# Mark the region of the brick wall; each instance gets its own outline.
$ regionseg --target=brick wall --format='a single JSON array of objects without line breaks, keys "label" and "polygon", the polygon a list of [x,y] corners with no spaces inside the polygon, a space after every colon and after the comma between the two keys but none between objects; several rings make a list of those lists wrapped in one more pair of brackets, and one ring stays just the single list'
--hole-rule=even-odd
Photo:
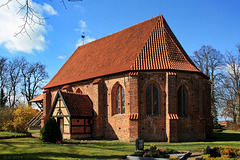
[{"label": "brick wall", "polygon": [[[139,74],[139,97],[138,95],[139,101],[139,131],[140,137],[144,139],[146,141],[165,141],[167,140],[166,131],[166,123],[165,119],[166,115],[166,98],[165,85],[166,77],[164,72],[142,72],[140,73]],[[146,88],[152,83],[158,87],[159,91],[159,115],[146,115]]]},{"label": "brick wall", "polygon": [[[133,74],[124,73],[103,78],[76,83],[70,85],[72,91],[75,92],[81,90],[82,94],[87,94],[93,102],[93,107],[95,114],[93,128],[93,138],[98,139],[118,139],[124,141],[134,141],[137,137],[141,137],[146,141],[168,141],[168,142],[201,140],[212,134],[212,126],[210,112],[210,98],[209,100],[210,88],[209,81],[194,73],[178,72],[159,72],[141,72]],[[146,115],[146,89],[150,83],[154,83],[159,88],[159,115]],[[177,90],[181,85],[185,85],[189,92],[189,100],[188,115],[183,117],[172,118],[177,115]],[[114,87],[117,85],[121,85],[125,92],[125,114],[114,114],[114,104],[116,100],[114,97]],[[44,122],[48,114],[51,104],[53,102],[57,89],[61,89],[63,86],[44,91],[43,107],[44,111],[42,122]],[[169,115],[175,115],[172,117]]]},{"label": "brick wall", "polygon": [[[130,103],[129,88],[130,78],[128,74],[122,74],[120,75],[113,76],[106,78],[104,78],[104,92],[108,95],[106,96],[107,104],[106,108],[107,110],[107,114],[105,117],[105,139],[118,139],[124,141],[129,141],[130,136],[129,135],[129,123]],[[115,109],[114,110],[115,105],[114,104],[116,101],[114,94],[115,94],[115,88],[113,88],[117,86],[120,85],[123,87],[125,94],[125,114],[116,114],[114,113]]]},{"label": "brick wall", "polygon": [[[188,91],[188,111],[187,115],[183,116],[179,116],[177,122],[177,133],[178,141],[196,141],[203,140],[207,138],[207,132],[211,132],[212,128],[212,123],[210,113],[210,102],[209,81],[200,76],[200,75],[192,73],[181,72],[177,72],[175,77],[176,79],[175,83],[177,84],[175,89],[171,91],[176,95],[177,95],[177,91],[180,86],[182,85],[186,86],[186,87]],[[175,111],[173,111],[173,113],[178,113]],[[177,105],[176,101],[175,104]]]}]

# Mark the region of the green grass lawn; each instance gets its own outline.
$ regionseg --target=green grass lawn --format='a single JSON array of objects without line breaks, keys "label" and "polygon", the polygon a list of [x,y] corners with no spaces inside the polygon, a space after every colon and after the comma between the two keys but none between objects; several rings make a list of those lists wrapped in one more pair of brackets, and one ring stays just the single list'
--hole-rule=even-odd
[{"label": "green grass lawn", "polygon": [[39,129],[35,129],[33,130],[29,130],[27,131],[33,134],[38,133],[40,134],[40,130]]},{"label": "green grass lawn", "polygon": [[26,135],[26,133],[10,132],[4,131],[0,131],[0,137],[14,136],[17,135]]},{"label": "green grass lawn", "polygon": [[[42,143],[39,139],[35,138],[14,138],[10,139],[0,139],[0,159],[120,159],[127,155],[133,153],[135,149],[135,143],[128,143],[116,141],[69,141],[74,143],[72,144],[58,144]],[[185,143],[148,142],[145,143],[145,148],[149,148],[151,144],[155,144],[159,148],[168,148],[178,150],[188,150],[193,152],[197,151],[201,151],[207,146],[231,146],[240,147],[240,132],[233,132],[225,131],[221,133],[215,133],[214,137],[215,137],[214,141],[210,142],[183,142]],[[73,144],[77,142],[79,144]]]}]

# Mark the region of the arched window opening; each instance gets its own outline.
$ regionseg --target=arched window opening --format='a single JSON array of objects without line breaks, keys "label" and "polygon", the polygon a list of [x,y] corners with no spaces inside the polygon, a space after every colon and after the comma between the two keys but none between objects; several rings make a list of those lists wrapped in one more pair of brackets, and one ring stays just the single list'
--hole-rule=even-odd
[{"label": "arched window opening", "polygon": [[188,92],[185,86],[183,85],[179,87],[178,91],[177,95],[178,93],[178,113],[180,116],[185,115],[187,115],[188,105]]},{"label": "arched window opening", "polygon": [[76,91],[76,93],[82,94],[82,92],[79,87]]},{"label": "arched window opening", "polygon": [[125,92],[122,86],[120,85],[119,85],[116,90],[116,95],[115,93],[116,99],[116,114],[125,114]]},{"label": "arched window opening", "polygon": [[159,92],[157,87],[155,86],[157,85],[151,84],[147,87],[146,92],[146,114],[149,115],[155,115],[159,114]]}]

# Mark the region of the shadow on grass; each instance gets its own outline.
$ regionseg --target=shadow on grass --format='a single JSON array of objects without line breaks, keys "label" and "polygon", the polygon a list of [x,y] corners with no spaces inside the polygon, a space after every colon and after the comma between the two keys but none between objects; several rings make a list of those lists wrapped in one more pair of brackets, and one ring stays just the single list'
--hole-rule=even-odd
[{"label": "shadow on grass", "polygon": [[216,141],[240,141],[240,134],[236,133],[224,133],[220,132],[218,133],[214,133],[214,137],[213,140]]},{"label": "shadow on grass", "polygon": [[15,159],[30,160],[46,160],[52,157],[56,158],[71,159],[125,159],[126,157],[127,156],[114,155],[106,156],[88,155],[68,154],[70,153],[33,153],[27,154],[29,153],[26,153],[22,154],[4,154],[0,155],[0,159],[5,160]]}]

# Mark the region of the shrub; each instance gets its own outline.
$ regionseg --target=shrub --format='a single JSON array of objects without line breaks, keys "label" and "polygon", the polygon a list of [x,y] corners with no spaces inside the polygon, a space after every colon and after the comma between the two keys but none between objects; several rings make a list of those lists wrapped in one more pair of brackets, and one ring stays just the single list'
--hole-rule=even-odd
[{"label": "shrub", "polygon": [[[210,147],[209,149],[205,149],[204,155],[202,155],[202,156],[204,160],[217,159],[227,159],[231,158],[236,159],[240,159],[240,147]],[[207,153],[207,151],[208,150],[211,152]]]},{"label": "shrub", "polygon": [[14,131],[13,122],[12,124],[13,120],[13,116],[14,110],[13,108],[1,108],[0,111],[0,130],[10,131]]},{"label": "shrub", "polygon": [[45,124],[40,131],[40,139],[44,142],[50,142],[55,143],[59,141],[61,142],[62,140],[62,135],[59,127],[55,119],[56,118],[49,118]]},{"label": "shrub", "polygon": [[36,114],[37,113],[36,110],[32,109],[32,107],[31,106],[21,105],[19,106],[14,110],[13,117],[13,123],[14,131],[20,132],[24,133],[28,131],[28,123]]},{"label": "shrub", "polygon": [[156,150],[157,149],[156,145],[152,144],[150,146],[150,150]]},{"label": "shrub", "polygon": [[[171,153],[168,153],[165,149],[161,148],[157,149],[156,145],[151,144],[149,149],[141,150],[136,150],[134,154],[132,155],[137,156],[145,157],[160,158],[169,158],[169,155],[167,155]],[[168,150],[172,153],[178,153],[177,151],[173,150]]]},{"label": "shrub", "polygon": [[36,111],[30,106],[22,105],[18,106],[16,107],[18,108],[1,108],[0,111],[0,130],[10,131],[23,132],[27,132],[28,126],[28,122],[36,115]]}]

